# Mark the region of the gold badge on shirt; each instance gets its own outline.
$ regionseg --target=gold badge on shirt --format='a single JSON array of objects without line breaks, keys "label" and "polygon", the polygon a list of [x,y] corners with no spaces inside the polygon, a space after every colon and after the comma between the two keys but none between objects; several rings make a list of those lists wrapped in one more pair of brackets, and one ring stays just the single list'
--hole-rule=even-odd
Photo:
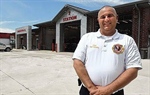
[{"label": "gold badge on shirt", "polygon": [[112,49],[114,53],[120,54],[124,52],[124,48],[123,45],[118,44],[114,44],[116,45],[113,45]]},{"label": "gold badge on shirt", "polygon": [[91,47],[90,45],[90,48],[100,48],[96,45],[94,43]]}]

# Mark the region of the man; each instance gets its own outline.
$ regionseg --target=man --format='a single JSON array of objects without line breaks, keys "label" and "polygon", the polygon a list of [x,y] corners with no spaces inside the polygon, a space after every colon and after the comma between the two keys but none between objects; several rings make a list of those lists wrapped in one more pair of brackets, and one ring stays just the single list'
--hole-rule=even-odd
[{"label": "man", "polygon": [[124,95],[123,87],[125,86],[137,77],[138,71],[140,69],[142,69],[141,59],[140,54],[134,40],[131,37],[124,34],[120,34],[115,28],[116,28],[116,24],[118,20],[118,16],[115,9],[113,7],[109,6],[104,6],[99,11],[97,20],[98,20],[100,28],[97,32],[94,32],[88,33],[84,35],[83,36],[79,42],[77,47],[74,53],[73,58],[74,63],[73,65],[77,74],[82,82],[82,86],[80,90],[80,95]]}]

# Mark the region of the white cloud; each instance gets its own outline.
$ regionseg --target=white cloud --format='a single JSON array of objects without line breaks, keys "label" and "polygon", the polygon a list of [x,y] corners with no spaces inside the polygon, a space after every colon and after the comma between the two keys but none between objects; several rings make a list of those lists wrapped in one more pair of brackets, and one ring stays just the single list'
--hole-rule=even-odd
[{"label": "white cloud", "polygon": [[70,3],[68,2],[73,3],[84,4],[87,3],[85,4],[98,3],[107,3],[116,5],[121,4],[122,4],[134,1],[139,1],[137,0],[58,0],[56,1],[66,2]]},{"label": "white cloud", "polygon": [[23,23],[26,24],[30,24],[39,22],[39,20],[32,20],[28,21],[0,21],[0,25],[10,24],[17,23],[21,23],[19,24]]},{"label": "white cloud", "polygon": [[15,27],[25,26],[35,24],[33,23],[37,23],[40,21],[38,20],[31,20],[27,21],[0,21],[0,33],[13,33],[16,31],[12,29],[7,27],[7,26],[16,25]]},{"label": "white cloud", "polygon": [[26,21],[20,23],[25,23],[30,24],[39,22],[39,20],[34,20],[30,21]]},{"label": "white cloud", "polygon": [[0,28],[0,33],[14,33],[15,31],[15,30],[4,28]]},{"label": "white cloud", "polygon": [[[14,3],[15,3],[21,7],[31,9],[33,8],[27,4],[26,3],[19,0],[15,0],[17,1],[14,0]],[[31,2],[31,1],[30,0],[30,2]]]},{"label": "white cloud", "polygon": [[13,23],[16,21],[0,21],[0,25]]}]

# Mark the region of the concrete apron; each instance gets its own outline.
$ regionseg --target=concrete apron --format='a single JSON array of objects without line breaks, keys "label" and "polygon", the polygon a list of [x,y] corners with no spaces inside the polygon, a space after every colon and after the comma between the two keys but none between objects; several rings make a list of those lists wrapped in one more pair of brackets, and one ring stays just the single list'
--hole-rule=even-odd
[{"label": "concrete apron", "polygon": [[[48,51],[34,51],[18,50],[14,50],[11,52],[0,52],[0,95],[78,95],[78,92],[80,87],[77,86],[77,76],[73,68],[72,63],[73,63],[71,57],[72,57],[72,53],[59,53]],[[143,65],[143,69],[139,71],[139,74],[137,78],[127,86],[125,88],[125,95],[150,95],[150,60],[142,60]]]}]

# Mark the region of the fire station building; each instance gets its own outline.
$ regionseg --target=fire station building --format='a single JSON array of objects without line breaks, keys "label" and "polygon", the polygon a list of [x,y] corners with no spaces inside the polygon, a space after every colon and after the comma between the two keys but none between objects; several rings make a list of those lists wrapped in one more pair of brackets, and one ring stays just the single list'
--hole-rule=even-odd
[{"label": "fire station building", "polygon": [[[99,10],[90,11],[74,6],[66,4],[60,11],[51,21],[49,21],[33,25],[34,26],[39,27],[36,29],[32,29],[32,33],[28,32],[26,32],[27,36],[24,40],[30,40],[32,41],[27,41],[26,44],[28,50],[33,49],[46,50],[50,50],[60,52],[74,52],[75,49],[82,35],[86,34],[85,33],[97,31],[99,27],[97,20],[97,15]],[[150,1],[148,0],[142,0],[140,1],[135,2],[114,6],[118,14],[119,18],[119,19],[116,27],[120,33],[126,34],[133,37],[136,42],[141,54],[142,58],[150,58],[150,7]],[[24,33],[18,32],[20,28],[16,30],[17,34],[17,39],[21,39],[22,37],[25,32]],[[21,40],[17,40],[17,48],[20,48],[19,44]],[[23,35],[22,36],[19,36],[19,35]]]}]

